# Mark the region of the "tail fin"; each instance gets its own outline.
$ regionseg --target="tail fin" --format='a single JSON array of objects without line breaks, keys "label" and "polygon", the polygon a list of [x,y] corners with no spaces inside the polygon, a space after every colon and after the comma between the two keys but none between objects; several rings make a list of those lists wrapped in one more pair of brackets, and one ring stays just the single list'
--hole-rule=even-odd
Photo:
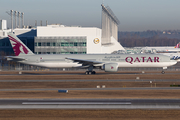
[{"label": "tail fin", "polygon": [[14,52],[16,56],[25,55],[25,54],[30,55],[34,54],[33,53],[19,38],[15,35],[12,33],[8,33],[8,36],[11,44]]},{"label": "tail fin", "polygon": [[180,41],[175,47],[175,48],[179,48],[180,46],[179,47],[180,43]]}]

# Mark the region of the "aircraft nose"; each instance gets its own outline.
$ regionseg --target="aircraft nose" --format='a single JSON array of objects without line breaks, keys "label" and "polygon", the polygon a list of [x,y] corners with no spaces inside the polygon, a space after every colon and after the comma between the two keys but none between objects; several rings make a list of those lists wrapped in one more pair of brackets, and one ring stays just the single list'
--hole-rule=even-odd
[{"label": "aircraft nose", "polygon": [[170,65],[174,65],[178,63],[177,62],[176,60],[171,60]]}]

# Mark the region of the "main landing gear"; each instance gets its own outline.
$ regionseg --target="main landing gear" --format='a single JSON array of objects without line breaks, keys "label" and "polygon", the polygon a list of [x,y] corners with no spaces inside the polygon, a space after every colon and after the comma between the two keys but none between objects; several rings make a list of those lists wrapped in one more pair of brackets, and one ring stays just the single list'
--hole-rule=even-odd
[{"label": "main landing gear", "polygon": [[84,73],[87,75],[96,74],[95,70],[94,72],[93,69],[94,67],[93,66],[89,66],[88,69],[89,70]]},{"label": "main landing gear", "polygon": [[96,74],[96,72],[94,71],[86,71],[85,74],[87,75]]}]

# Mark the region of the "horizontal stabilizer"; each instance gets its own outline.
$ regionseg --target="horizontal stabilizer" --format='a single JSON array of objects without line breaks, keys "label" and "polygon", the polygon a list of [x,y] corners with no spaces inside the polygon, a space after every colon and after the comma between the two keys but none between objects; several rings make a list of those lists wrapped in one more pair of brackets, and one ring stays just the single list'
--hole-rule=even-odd
[{"label": "horizontal stabilizer", "polygon": [[13,60],[14,61],[22,61],[27,59],[20,57],[9,56],[6,56],[7,60],[9,61]]}]

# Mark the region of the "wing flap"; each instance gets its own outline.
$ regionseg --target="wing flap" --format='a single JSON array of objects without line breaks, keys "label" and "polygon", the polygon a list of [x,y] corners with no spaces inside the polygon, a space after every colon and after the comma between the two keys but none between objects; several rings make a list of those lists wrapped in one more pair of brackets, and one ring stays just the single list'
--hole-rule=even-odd
[{"label": "wing flap", "polygon": [[78,62],[78,64],[82,64],[82,66],[87,66],[100,64],[100,65],[104,62],[94,61],[82,59],[68,58],[65,59],[72,60],[74,62]]}]

